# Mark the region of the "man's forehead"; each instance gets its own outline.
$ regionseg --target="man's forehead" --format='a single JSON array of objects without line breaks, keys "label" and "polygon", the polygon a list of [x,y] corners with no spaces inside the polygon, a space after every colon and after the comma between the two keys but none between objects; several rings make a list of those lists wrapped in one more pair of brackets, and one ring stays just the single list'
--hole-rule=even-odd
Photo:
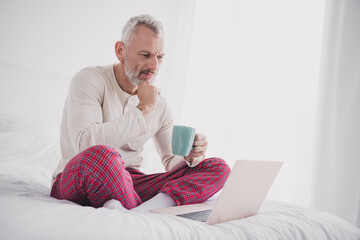
[{"label": "man's forehead", "polygon": [[132,38],[130,39],[129,43],[129,47],[136,49],[136,51],[142,50],[147,51],[163,51],[164,41],[162,37],[158,35],[151,29],[147,27],[143,26],[139,26],[136,31]]}]

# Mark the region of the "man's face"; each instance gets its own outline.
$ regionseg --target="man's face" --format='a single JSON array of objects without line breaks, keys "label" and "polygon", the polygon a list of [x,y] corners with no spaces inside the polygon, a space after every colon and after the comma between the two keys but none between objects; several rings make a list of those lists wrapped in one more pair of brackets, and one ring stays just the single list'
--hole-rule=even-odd
[{"label": "man's face", "polygon": [[150,29],[144,26],[139,26],[136,32],[132,38],[128,42],[125,46],[124,53],[125,58],[124,59],[125,74],[133,85],[138,86],[144,83],[151,83],[153,82],[162,62],[164,56],[163,49],[163,39],[159,37]]}]

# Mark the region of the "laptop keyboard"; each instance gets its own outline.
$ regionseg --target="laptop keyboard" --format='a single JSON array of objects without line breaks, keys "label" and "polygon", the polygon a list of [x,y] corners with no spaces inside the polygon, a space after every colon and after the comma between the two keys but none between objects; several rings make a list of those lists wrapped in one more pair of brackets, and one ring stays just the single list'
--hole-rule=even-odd
[{"label": "laptop keyboard", "polygon": [[211,209],[207,209],[209,210],[206,210],[194,212],[182,214],[177,215],[177,216],[194,220],[204,222],[206,222],[212,210]]}]

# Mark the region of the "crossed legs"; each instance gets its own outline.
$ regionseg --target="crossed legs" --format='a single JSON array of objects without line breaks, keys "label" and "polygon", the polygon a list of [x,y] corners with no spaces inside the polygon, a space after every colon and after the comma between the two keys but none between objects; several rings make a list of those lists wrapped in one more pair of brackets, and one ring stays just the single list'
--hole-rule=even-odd
[{"label": "crossed legs", "polygon": [[220,190],[223,186],[231,170],[223,159],[217,158],[212,158],[206,159],[195,167],[191,168],[186,166],[176,171],[161,173],[147,175],[135,169],[126,168],[123,160],[118,152],[109,147],[101,145],[96,145],[85,150],[71,159],[65,168],[63,173],[59,174],[52,187],[51,196],[60,199],[66,199],[85,206],[102,207],[107,200],[114,199],[120,201],[123,206],[127,209],[133,208],[150,199],[161,192],[169,195],[177,205],[180,205],[203,202]]}]

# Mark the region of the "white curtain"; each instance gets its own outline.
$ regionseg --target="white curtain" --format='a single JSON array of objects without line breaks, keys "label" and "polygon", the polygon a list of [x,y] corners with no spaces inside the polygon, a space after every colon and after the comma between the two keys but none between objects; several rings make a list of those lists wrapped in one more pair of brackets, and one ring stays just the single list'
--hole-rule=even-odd
[{"label": "white curtain", "polygon": [[300,203],[308,205],[310,201],[310,182],[314,151],[315,103],[317,98],[318,75],[323,19],[324,1],[271,0],[250,1],[244,0],[196,0],[189,64],[181,105],[173,105],[182,107],[177,113],[177,122],[194,126],[197,130],[206,134],[209,142],[208,156],[218,156],[223,158],[232,166],[237,159],[272,160],[284,161],[284,165],[269,194],[269,198]]},{"label": "white curtain", "polygon": [[325,1],[269,0],[248,1],[244,0],[197,0],[195,8],[189,59],[186,77],[182,82],[181,99],[177,93],[175,99],[171,99],[177,122],[193,126],[207,135],[209,142],[208,156],[221,156],[232,165],[238,159],[283,160],[284,165],[269,194],[269,198],[298,203],[323,209],[339,216],[354,224],[358,221],[360,180],[358,176],[360,154],[359,113],[360,88],[359,75],[359,59],[360,1],[328,1],[325,9]]},{"label": "white curtain", "polygon": [[317,146],[315,178],[314,184],[313,201],[315,207],[326,210],[339,216],[360,227],[360,107],[360,1],[356,0],[327,0],[324,25],[324,34],[322,50],[322,61],[320,82],[321,98],[319,110],[318,137]]}]

